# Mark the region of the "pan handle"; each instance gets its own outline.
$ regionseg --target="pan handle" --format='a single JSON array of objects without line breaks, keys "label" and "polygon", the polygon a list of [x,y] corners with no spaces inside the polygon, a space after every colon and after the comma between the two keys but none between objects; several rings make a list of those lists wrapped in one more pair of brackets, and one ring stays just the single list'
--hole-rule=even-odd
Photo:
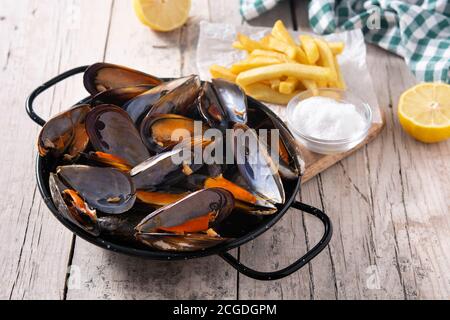
[{"label": "pan handle", "polygon": [[59,75],[45,83],[40,86],[34,90],[26,100],[26,109],[27,113],[32,120],[40,126],[44,126],[46,122],[34,112],[34,106],[33,106],[35,98],[43,92],[65,79],[77,74],[85,72],[88,66],[82,66],[67,71]]},{"label": "pan handle", "polygon": [[297,209],[310,214],[321,220],[324,226],[324,233],[320,241],[309,251],[303,256],[287,267],[278,271],[268,272],[263,272],[257,271],[246,266],[241,263],[231,255],[227,253],[220,254],[221,257],[232,266],[241,273],[253,279],[267,281],[280,279],[288,276],[295,272],[307,264],[323,250],[327,246],[331,239],[332,235],[332,225],[330,219],[325,213],[318,209],[300,202],[294,202],[292,206]]}]

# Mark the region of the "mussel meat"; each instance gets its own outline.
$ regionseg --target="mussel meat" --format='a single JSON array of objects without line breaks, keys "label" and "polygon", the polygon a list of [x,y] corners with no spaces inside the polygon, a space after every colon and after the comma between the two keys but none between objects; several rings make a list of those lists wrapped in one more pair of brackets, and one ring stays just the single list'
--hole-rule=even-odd
[{"label": "mussel meat", "polygon": [[146,245],[157,250],[163,251],[190,252],[204,250],[223,243],[232,239],[217,236],[210,236],[206,234],[197,233],[195,234],[188,234],[184,235],[168,233],[137,233],[135,236],[137,240]]},{"label": "mussel meat", "polygon": [[196,133],[195,120],[182,116],[174,114],[161,114],[147,117],[141,126],[141,137],[144,143],[151,152],[159,153],[173,147],[181,142],[185,139],[191,139],[195,137],[195,135],[201,136],[206,129],[205,125],[200,125]]}]

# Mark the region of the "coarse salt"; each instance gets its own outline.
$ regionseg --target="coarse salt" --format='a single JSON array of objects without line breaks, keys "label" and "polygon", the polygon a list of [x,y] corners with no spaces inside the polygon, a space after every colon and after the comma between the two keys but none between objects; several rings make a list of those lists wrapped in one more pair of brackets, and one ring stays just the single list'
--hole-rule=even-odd
[{"label": "coarse salt", "polygon": [[349,103],[340,102],[330,98],[317,96],[306,99],[300,102],[293,112],[291,121],[297,125],[299,130],[305,135],[318,139],[331,140],[347,139],[357,135],[362,134],[366,126],[366,122],[363,116],[359,113],[354,105]]}]

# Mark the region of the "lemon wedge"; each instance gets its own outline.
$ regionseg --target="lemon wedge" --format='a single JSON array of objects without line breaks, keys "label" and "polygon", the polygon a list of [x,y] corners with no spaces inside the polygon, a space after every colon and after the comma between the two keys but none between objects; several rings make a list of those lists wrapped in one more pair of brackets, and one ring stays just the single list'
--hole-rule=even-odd
[{"label": "lemon wedge", "polygon": [[401,95],[398,106],[398,114],[400,122],[405,131],[417,140],[427,143],[439,142],[450,138],[450,85],[438,82],[436,83],[421,83],[407,90]]},{"label": "lemon wedge", "polygon": [[133,4],[135,12],[141,22],[154,30],[166,32],[171,31],[180,27],[187,21],[191,7],[191,0],[134,0]]}]

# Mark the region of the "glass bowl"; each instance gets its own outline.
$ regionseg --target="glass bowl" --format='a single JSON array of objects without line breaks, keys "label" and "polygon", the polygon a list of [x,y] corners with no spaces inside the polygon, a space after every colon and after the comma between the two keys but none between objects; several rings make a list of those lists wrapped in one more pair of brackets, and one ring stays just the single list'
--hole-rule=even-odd
[{"label": "glass bowl", "polygon": [[[372,124],[372,111],[370,105],[354,94],[346,90],[330,88],[323,88],[314,93],[313,91],[309,90],[304,91],[293,98],[289,103],[287,107],[287,122],[289,127],[301,143],[309,150],[317,153],[326,154],[332,154],[345,152],[353,148],[363,141],[368,135],[369,130]],[[354,105],[357,111],[363,118],[365,122],[363,130],[356,132],[350,136],[343,139],[323,139],[311,136],[302,131],[302,127],[296,120],[294,113],[300,108],[299,103],[306,99],[310,98],[316,96],[328,97],[343,103],[349,103]]]}]

